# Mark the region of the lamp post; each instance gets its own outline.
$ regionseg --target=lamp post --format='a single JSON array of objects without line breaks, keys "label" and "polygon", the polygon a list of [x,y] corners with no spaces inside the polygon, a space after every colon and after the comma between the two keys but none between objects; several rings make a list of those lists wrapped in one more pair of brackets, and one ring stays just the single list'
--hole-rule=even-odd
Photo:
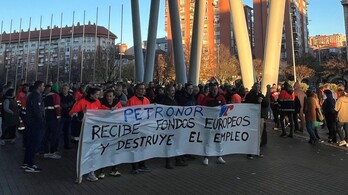
[{"label": "lamp post", "polygon": [[292,58],[293,71],[294,77],[294,82],[298,81],[297,80],[296,69],[295,52],[294,41],[293,35],[294,37],[293,30],[293,22],[292,17],[293,15],[290,11],[290,26],[291,42]]},{"label": "lamp post", "polygon": [[8,82],[8,78],[9,70],[11,66],[11,64],[10,60],[11,60],[10,58],[7,65],[5,65],[6,72],[5,81],[6,84]]},{"label": "lamp post", "polygon": [[219,70],[218,74],[222,73],[221,72],[220,67],[220,44],[217,44],[217,58],[218,72]]},{"label": "lamp post", "polygon": [[322,62],[321,61],[321,46],[323,43],[324,42],[320,42],[318,45],[318,61],[320,66]]}]

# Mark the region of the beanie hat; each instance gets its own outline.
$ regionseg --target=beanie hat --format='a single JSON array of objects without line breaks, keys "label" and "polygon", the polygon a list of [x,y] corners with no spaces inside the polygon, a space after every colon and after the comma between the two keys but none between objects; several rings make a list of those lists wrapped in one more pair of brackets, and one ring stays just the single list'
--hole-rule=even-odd
[{"label": "beanie hat", "polygon": [[51,90],[53,92],[58,93],[59,91],[59,86],[57,85],[52,85]]}]

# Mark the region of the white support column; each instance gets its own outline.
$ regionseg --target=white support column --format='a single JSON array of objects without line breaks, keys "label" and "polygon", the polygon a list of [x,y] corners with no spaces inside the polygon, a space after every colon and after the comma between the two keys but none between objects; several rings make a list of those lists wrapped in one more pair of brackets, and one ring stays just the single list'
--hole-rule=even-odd
[{"label": "white support column", "polygon": [[151,0],[151,4],[149,21],[149,25],[147,41],[146,61],[145,70],[144,80],[147,84],[148,83],[153,80],[154,68],[156,52],[156,41],[158,22],[160,0]]},{"label": "white support column", "polygon": [[[348,35],[347,37],[348,33],[348,0],[342,0],[341,3],[343,7],[344,15],[345,30],[346,36],[346,42],[348,42]],[[348,54],[348,47],[346,47],[347,54]],[[346,59],[348,63],[348,55],[347,55],[347,59]]]},{"label": "white support column", "polygon": [[256,80],[255,77],[254,73],[254,69],[252,60],[252,56],[250,42],[245,17],[243,4],[241,0],[229,0],[230,4],[231,19],[233,23],[233,27],[236,38],[236,42],[238,50],[238,55],[240,63],[243,82],[244,87],[251,89],[251,88]]},{"label": "white support column", "polygon": [[184,53],[183,48],[181,31],[180,24],[180,18],[178,8],[178,4],[177,0],[168,0],[169,9],[171,26],[173,40],[174,60],[175,64],[176,82],[178,83],[185,84],[187,81],[186,71],[185,64]]},{"label": "white support column", "polygon": [[143,82],[144,76],[144,63],[142,45],[141,35],[140,18],[139,5],[139,1],[137,0],[131,0],[132,17],[133,33],[134,48],[135,62],[135,81],[138,82]]},{"label": "white support column", "polygon": [[202,45],[204,24],[204,20],[203,20],[206,7],[206,3],[203,1],[196,1],[195,4],[194,19],[193,26],[192,39],[189,69],[189,73],[188,80],[193,82],[193,84],[197,85],[199,81],[199,76],[201,60],[202,50]]},{"label": "white support column", "polygon": [[270,8],[267,25],[266,36],[265,49],[263,65],[263,69],[261,89],[263,94],[267,93],[266,92],[266,87],[269,83],[271,85],[274,83],[278,83],[278,76],[280,60],[280,55],[282,38],[283,26],[285,6],[286,0],[270,0]]}]

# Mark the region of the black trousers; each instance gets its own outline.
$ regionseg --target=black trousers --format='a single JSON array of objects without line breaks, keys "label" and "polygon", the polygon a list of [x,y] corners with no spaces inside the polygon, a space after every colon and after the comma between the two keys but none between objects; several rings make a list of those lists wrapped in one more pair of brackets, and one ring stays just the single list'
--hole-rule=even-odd
[{"label": "black trousers", "polygon": [[294,126],[293,113],[294,112],[285,111],[281,111],[280,114],[280,122],[282,130],[282,134],[286,134],[285,125],[285,117],[289,117],[288,118],[290,125],[290,135],[293,135]]}]

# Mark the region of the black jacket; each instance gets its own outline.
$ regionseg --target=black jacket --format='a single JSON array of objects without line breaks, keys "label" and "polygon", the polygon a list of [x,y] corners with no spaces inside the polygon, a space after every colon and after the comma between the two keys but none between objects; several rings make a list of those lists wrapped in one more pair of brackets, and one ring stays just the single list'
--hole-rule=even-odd
[{"label": "black jacket", "polygon": [[43,124],[44,123],[45,115],[44,103],[43,100],[42,95],[35,90],[34,90],[28,95],[27,100],[27,114],[26,116],[28,125],[29,124],[35,123],[39,123]]},{"label": "black jacket", "polygon": [[191,94],[189,94],[185,91],[183,92],[182,93],[177,100],[178,100],[178,105],[183,106],[195,106],[196,104],[195,98],[193,94],[189,95]]},{"label": "black jacket", "polygon": [[69,95],[65,96],[61,93],[60,95],[61,101],[61,117],[64,118],[70,118],[69,113],[69,112],[74,104],[75,102],[75,100],[72,95],[68,94]]},{"label": "black jacket", "polygon": [[258,98],[260,97],[262,98],[261,107],[261,118],[267,118],[268,112],[267,114],[269,103],[269,102],[265,97],[264,95],[260,93],[256,94],[256,92],[252,90],[246,94],[246,95],[244,103],[246,103],[261,104],[258,102]]}]

